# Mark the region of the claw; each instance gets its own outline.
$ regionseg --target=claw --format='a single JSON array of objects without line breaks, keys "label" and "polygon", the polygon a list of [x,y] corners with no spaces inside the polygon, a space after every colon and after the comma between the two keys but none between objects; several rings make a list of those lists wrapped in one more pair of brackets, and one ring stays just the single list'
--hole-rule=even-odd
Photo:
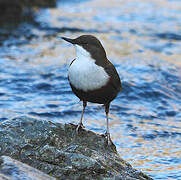
[{"label": "claw", "polygon": [[80,129],[84,128],[83,123],[79,123],[77,126],[76,130],[76,134],[78,134],[79,129]]},{"label": "claw", "polygon": [[108,134],[107,131],[105,133],[101,134],[101,136],[106,137],[107,137]]},{"label": "claw", "polygon": [[113,144],[112,139],[111,141],[110,133],[107,133],[107,144],[108,146],[112,146]]},{"label": "claw", "polygon": [[108,146],[114,145],[113,144],[113,143],[110,136],[110,132],[109,134],[107,131],[103,134],[101,135],[106,138],[106,142]]}]

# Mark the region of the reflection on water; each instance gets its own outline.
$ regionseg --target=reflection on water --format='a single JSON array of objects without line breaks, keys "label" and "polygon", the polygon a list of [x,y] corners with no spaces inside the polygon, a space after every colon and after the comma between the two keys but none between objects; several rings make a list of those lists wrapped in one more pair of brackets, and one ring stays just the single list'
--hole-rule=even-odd
[{"label": "reflection on water", "polygon": [[[76,37],[82,34],[86,34],[90,33],[98,37],[102,42],[107,52],[109,58],[115,65],[119,73],[123,83],[123,90],[111,104],[110,117],[111,134],[113,140],[116,145],[121,157],[130,162],[135,168],[140,169],[156,179],[179,179],[181,175],[181,133],[180,129],[181,125],[181,71],[180,50],[181,14],[179,10],[181,7],[181,2],[177,1],[160,1],[154,2],[150,0],[145,2],[139,1],[125,1],[111,0],[110,4],[102,0],[94,0],[88,1],[74,2],[71,9],[69,1],[60,1],[58,8],[42,10],[37,13],[37,26],[23,23],[14,31],[10,33],[6,40],[1,42],[0,53],[0,121],[21,115],[27,115],[39,118],[66,123],[78,123],[82,107],[79,101],[72,92],[69,86],[67,78],[68,63],[76,56],[73,47],[61,41],[57,38],[57,34],[69,37]],[[104,108],[100,105],[89,103],[86,110],[84,124],[87,128],[99,133],[104,133],[106,124],[105,123]],[[3,32],[9,31],[6,28],[0,35],[3,36]]]}]

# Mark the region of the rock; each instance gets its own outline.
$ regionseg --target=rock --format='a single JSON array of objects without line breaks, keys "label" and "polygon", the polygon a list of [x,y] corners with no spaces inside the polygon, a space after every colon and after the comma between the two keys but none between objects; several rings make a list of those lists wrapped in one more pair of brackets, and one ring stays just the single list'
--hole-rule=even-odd
[{"label": "rock", "polygon": [[32,12],[33,7],[55,7],[56,5],[56,0],[0,0],[0,23],[14,23],[16,24],[18,22],[25,21],[28,19],[32,19],[33,15],[33,10]]},{"label": "rock", "polygon": [[16,21],[19,21],[21,17],[22,13],[22,7],[19,1],[17,0],[0,0],[0,23]]},{"label": "rock", "polygon": [[32,1],[28,0],[19,0],[21,4],[27,7],[55,7],[56,5],[56,0],[30,0]]},{"label": "rock", "polygon": [[142,180],[151,179],[150,177],[135,169],[129,164],[127,162],[120,158],[116,150],[115,145],[109,148],[107,147],[105,138],[90,131],[81,129],[79,135],[75,135],[76,126],[72,124],[63,124],[57,123],[55,124],[45,121],[27,117],[20,117],[4,121],[0,124],[0,155],[6,155],[11,157],[38,169],[43,172],[59,179],[106,179],[104,180],[113,179],[126,179],[133,180],[137,179]]},{"label": "rock", "polygon": [[0,159],[0,179],[9,180],[24,180],[22,179],[31,180],[55,180],[55,178],[49,176],[40,171],[25,164],[20,162],[20,161],[15,160],[7,156],[2,156]]}]

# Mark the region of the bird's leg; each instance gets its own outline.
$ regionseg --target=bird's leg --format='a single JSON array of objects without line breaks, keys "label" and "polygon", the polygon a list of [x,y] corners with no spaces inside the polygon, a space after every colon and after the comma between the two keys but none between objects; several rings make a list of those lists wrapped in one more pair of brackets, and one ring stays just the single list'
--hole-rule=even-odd
[{"label": "bird's leg", "polygon": [[109,145],[113,144],[113,143],[110,136],[109,125],[109,120],[108,115],[109,111],[110,103],[106,104],[105,107],[106,119],[107,129],[105,135],[107,139],[107,144]]},{"label": "bird's leg", "polygon": [[83,123],[82,122],[85,109],[87,105],[87,101],[83,101],[83,109],[81,115],[80,121],[76,129],[77,135],[79,130],[81,128],[83,128]]}]

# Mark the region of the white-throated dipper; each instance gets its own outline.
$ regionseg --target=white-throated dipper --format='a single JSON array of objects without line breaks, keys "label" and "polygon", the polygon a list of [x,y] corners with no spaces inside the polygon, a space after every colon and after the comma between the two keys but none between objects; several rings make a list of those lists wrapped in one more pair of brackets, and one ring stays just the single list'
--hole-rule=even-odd
[{"label": "white-throated dipper", "polygon": [[84,112],[88,102],[103,104],[105,105],[106,120],[107,124],[107,129],[105,134],[107,138],[107,143],[112,144],[110,136],[109,127],[108,116],[110,104],[111,101],[116,98],[117,95],[121,89],[121,82],[118,74],[115,68],[111,62],[107,58],[106,53],[102,45],[99,40],[95,37],[91,35],[83,35],[75,39],[72,39],[64,37],[62,39],[74,45],[76,52],[76,58],[71,63],[69,67],[68,74],[68,79],[72,90],[75,94],[83,103],[83,108],[79,124],[76,130],[78,133],[79,128],[83,127],[82,121]]}]

